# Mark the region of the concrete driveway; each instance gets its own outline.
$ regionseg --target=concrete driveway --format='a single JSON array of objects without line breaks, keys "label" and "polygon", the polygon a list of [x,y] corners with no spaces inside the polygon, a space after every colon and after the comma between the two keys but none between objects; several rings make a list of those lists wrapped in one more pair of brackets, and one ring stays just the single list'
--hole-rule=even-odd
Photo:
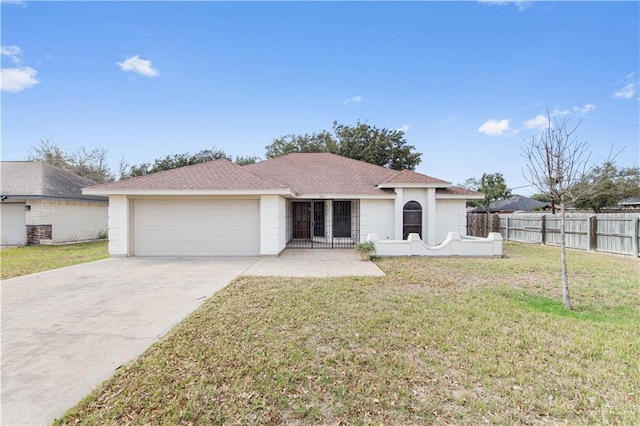
[{"label": "concrete driveway", "polygon": [[48,424],[61,415],[113,374],[118,367],[134,359],[215,293],[239,275],[282,276],[306,276],[385,275],[371,262],[361,262],[353,250],[287,250],[277,258],[113,258],[15,278],[3,281],[1,289],[2,373],[1,384],[0,425]]},{"label": "concrete driveway", "polygon": [[136,357],[211,296],[256,262],[259,258],[113,258],[11,279],[3,281],[1,290],[2,300],[2,395],[0,420],[2,425],[51,423],[103,381],[112,375],[118,367]]}]

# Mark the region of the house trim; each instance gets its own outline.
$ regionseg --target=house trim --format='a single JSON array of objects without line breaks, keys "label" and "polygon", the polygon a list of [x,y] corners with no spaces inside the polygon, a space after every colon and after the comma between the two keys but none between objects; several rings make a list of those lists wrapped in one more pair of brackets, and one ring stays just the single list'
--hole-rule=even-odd
[{"label": "house trim", "polygon": [[430,188],[448,188],[452,186],[451,184],[445,184],[441,182],[439,183],[403,183],[385,182],[377,185],[378,188],[383,189],[406,188],[413,188],[417,189]]}]

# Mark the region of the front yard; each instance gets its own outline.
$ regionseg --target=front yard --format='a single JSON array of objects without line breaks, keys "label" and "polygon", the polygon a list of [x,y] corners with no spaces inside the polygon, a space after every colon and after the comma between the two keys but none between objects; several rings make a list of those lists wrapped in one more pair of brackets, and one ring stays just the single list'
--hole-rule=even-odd
[{"label": "front yard", "polygon": [[571,288],[575,310],[567,313],[560,302],[559,249],[505,242],[505,259],[377,259],[387,277],[317,279],[244,277],[233,282],[129,366],[123,368],[67,414],[56,424],[431,424],[511,424],[515,423],[632,424],[638,420],[640,330],[638,260],[576,251],[569,251]]},{"label": "front yard", "polygon": [[51,246],[30,246],[3,248],[0,251],[0,279],[7,279],[19,276],[97,260],[103,259],[109,257],[107,246],[107,241],[101,241],[61,245]]}]

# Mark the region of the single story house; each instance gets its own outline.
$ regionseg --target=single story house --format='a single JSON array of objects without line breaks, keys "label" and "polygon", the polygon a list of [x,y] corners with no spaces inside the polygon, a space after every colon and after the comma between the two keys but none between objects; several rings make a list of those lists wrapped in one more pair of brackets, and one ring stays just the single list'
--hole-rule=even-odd
[{"label": "single story house", "polygon": [[[551,202],[544,202],[520,195],[515,194],[505,199],[492,201],[489,205],[490,212],[495,213],[504,213],[525,212],[542,211],[551,209]],[[486,209],[483,207],[477,207],[469,211],[472,213],[486,213]]]},{"label": "single story house", "polygon": [[618,206],[623,209],[628,210],[636,210],[640,209],[640,197],[628,197],[618,202]]},{"label": "single story house", "polygon": [[430,246],[445,240],[449,231],[466,235],[466,200],[483,198],[482,194],[454,186],[449,182],[408,170],[398,171],[328,153],[295,153],[240,167],[223,159],[84,188],[84,194],[109,196],[109,251],[112,256],[203,255],[279,255],[286,247],[352,247],[355,242],[365,241],[369,233],[375,233],[379,239],[398,240],[407,239],[408,233],[417,233]]},{"label": "single story house", "polygon": [[2,245],[47,244],[62,243],[96,239],[107,231],[108,209],[108,198],[104,196],[86,195],[82,193],[82,188],[96,183],[41,161],[2,161],[0,165],[0,239]]}]

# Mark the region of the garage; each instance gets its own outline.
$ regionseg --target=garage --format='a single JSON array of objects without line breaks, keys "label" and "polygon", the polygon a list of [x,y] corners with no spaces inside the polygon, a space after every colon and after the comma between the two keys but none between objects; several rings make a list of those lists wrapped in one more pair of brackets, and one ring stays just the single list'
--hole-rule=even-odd
[{"label": "garage", "polygon": [[0,217],[1,227],[0,231],[1,235],[0,237],[2,245],[22,245],[26,244],[26,240],[25,203],[9,203],[3,202],[0,206]]},{"label": "garage", "polygon": [[225,199],[205,200],[139,199],[133,201],[133,254],[137,256],[252,256],[259,255],[260,249],[259,199]]}]

